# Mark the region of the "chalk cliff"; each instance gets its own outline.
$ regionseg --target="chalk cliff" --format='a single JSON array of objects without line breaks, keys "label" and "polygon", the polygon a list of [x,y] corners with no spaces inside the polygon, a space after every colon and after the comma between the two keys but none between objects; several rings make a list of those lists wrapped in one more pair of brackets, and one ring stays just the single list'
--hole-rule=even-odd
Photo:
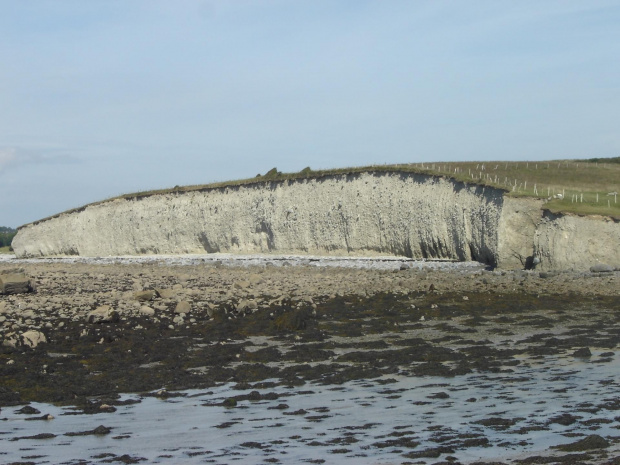
[{"label": "chalk cliff", "polygon": [[[541,256],[541,268],[586,268],[599,260],[609,262],[611,249],[615,250],[612,260],[620,263],[620,227],[618,223],[580,218],[543,216],[540,200],[505,198],[504,191],[490,187],[468,184],[441,177],[395,172],[365,172],[292,180],[276,181],[112,200],[92,205],[20,228],[12,244],[18,257],[34,257],[64,255],[102,256],[113,255],[205,253],[270,253],[345,254],[363,255],[391,254],[417,258],[472,260],[506,268],[521,267],[530,256]],[[582,246],[582,240],[590,239],[597,236],[597,247]],[[586,239],[579,233],[583,229],[594,231]],[[556,249],[564,247],[572,248],[571,254]]]}]

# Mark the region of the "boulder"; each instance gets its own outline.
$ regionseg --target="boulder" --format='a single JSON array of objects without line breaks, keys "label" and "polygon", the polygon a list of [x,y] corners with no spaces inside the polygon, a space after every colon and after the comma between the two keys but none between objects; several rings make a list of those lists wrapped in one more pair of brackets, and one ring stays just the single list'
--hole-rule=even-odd
[{"label": "boulder", "polygon": [[163,299],[168,299],[173,297],[177,293],[172,289],[158,289],[160,288],[156,289],[157,294]]},{"label": "boulder", "polygon": [[108,305],[104,305],[99,307],[88,314],[86,319],[88,323],[98,323],[115,322],[119,321],[120,317],[118,313]]},{"label": "boulder", "polygon": [[608,448],[612,444],[604,438],[598,435],[591,435],[572,443],[561,445],[551,447],[562,451],[569,452],[579,452],[588,450]]},{"label": "boulder", "polygon": [[215,318],[223,313],[223,311],[219,308],[210,303],[209,302],[206,306],[206,308],[207,314],[209,318]]},{"label": "boulder", "polygon": [[33,348],[37,347],[38,344],[47,342],[45,335],[39,331],[31,330],[32,331],[27,331],[22,334],[21,337],[23,345]]},{"label": "boulder", "polygon": [[577,350],[572,354],[574,357],[585,358],[590,357],[593,355],[588,347],[584,347]]},{"label": "boulder", "polygon": [[590,271],[594,273],[604,273],[613,272],[615,268],[611,266],[606,264],[597,264],[591,267],[590,266]]},{"label": "boulder", "polygon": [[24,273],[11,273],[9,274],[0,274],[0,294],[15,294],[26,293],[34,291],[33,283],[30,280]]},{"label": "boulder", "polygon": [[178,302],[175,308],[174,313],[178,314],[183,313],[187,314],[187,313],[191,312],[191,305],[189,302],[185,301],[182,301]]},{"label": "boulder", "polygon": [[134,293],[134,299],[137,301],[141,302],[150,301],[154,300],[157,295],[157,292],[153,290],[142,290],[144,291],[139,291]]},{"label": "boulder", "polygon": [[35,348],[38,344],[48,342],[44,334],[38,331],[31,330],[25,332],[21,334],[9,334],[2,344],[7,347],[18,347],[23,346],[33,348]]},{"label": "boulder", "polygon": [[233,287],[236,289],[242,290],[247,289],[251,287],[251,285],[250,281],[240,280],[234,283]]},{"label": "boulder", "polygon": [[152,316],[155,314],[155,310],[152,308],[148,306],[142,306],[139,311],[140,314],[146,316]]},{"label": "boulder", "polygon": [[258,305],[256,301],[254,300],[249,300],[245,299],[240,302],[239,303],[236,307],[237,312],[242,313],[252,313],[252,312],[257,310],[258,309]]}]

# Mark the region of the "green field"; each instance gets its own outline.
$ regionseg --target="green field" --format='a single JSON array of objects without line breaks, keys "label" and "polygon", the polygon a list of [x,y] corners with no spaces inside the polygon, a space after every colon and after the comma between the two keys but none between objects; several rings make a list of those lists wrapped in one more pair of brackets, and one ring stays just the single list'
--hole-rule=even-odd
[{"label": "green field", "polygon": [[[553,212],[568,212],[583,215],[602,215],[620,219],[620,169],[620,158],[581,160],[561,160],[537,162],[456,162],[412,165],[429,169],[434,173],[450,176],[466,182],[480,182],[507,190],[509,196],[551,199],[545,204],[545,208]],[[558,194],[562,195],[562,199],[552,197]]]},{"label": "green field", "polygon": [[[554,212],[574,213],[581,215],[601,215],[620,219],[620,157],[583,160],[565,160],[509,162],[492,161],[478,162],[430,162],[410,164],[384,165],[318,170],[313,170],[309,167],[295,173],[283,173],[274,168],[262,175],[251,178],[199,185],[184,186],[119,195],[90,205],[121,199],[137,199],[159,194],[181,193],[268,182],[313,178],[334,175],[342,175],[369,172],[401,172],[425,174],[446,177],[472,184],[492,186],[503,190],[510,196],[549,199],[544,208]],[[89,205],[63,212],[66,213],[81,211]],[[552,197],[559,194],[563,195],[562,199]],[[46,218],[34,223],[50,219]]]},{"label": "green field", "polygon": [[0,247],[0,254],[12,254],[13,252],[11,251],[9,246],[4,246],[6,247]]}]

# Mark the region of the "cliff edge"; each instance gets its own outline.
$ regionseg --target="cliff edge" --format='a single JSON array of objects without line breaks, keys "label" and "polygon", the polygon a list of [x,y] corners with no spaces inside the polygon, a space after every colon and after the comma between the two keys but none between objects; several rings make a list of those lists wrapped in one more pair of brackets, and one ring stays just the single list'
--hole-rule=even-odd
[{"label": "cliff edge", "polygon": [[519,268],[531,265],[536,257],[541,269],[587,269],[598,262],[620,264],[620,224],[612,219],[545,214],[540,200],[505,197],[504,190],[425,174],[369,171],[273,181],[259,181],[247,184],[115,199],[91,205],[22,227],[12,242],[15,253],[19,258],[68,255],[98,256],[117,255],[205,253],[290,253],[358,255],[390,254],[420,259],[474,260],[503,268]]}]

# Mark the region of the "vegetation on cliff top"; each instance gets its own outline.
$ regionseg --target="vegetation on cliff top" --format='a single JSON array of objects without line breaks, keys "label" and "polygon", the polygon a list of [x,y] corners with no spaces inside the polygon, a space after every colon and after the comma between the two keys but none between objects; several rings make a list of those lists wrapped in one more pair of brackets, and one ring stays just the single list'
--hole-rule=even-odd
[{"label": "vegetation on cliff top", "polygon": [[[509,196],[538,198],[546,200],[544,208],[555,213],[572,213],[582,215],[602,215],[620,220],[620,200],[618,196],[620,189],[620,157],[582,160],[528,161],[516,162],[496,161],[474,162],[441,162],[366,166],[323,170],[312,170],[309,166],[297,173],[283,173],[274,168],[263,175],[259,174],[252,178],[198,185],[183,186],[125,194],[64,212],[68,213],[80,211],[89,206],[121,199],[140,199],[154,195],[202,191],[270,182],[281,182],[338,175],[351,175],[367,172],[399,172],[444,177],[469,184],[484,185],[504,190]],[[60,215],[61,213],[32,223],[35,224]]]}]

